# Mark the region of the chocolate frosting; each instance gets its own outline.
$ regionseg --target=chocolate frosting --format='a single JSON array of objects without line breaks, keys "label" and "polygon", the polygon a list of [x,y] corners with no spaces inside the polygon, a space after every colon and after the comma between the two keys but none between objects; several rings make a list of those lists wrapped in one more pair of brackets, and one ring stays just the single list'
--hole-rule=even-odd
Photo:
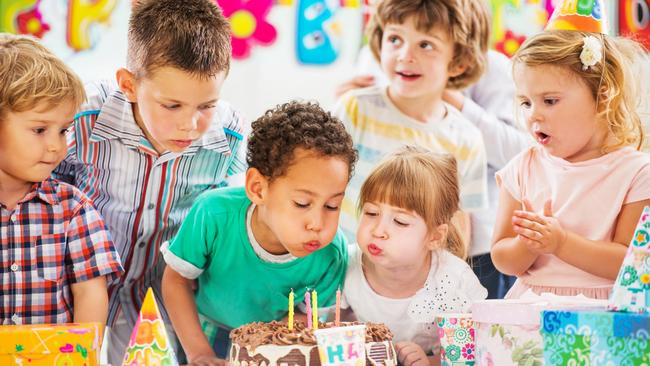
[{"label": "chocolate frosting", "polygon": [[[230,336],[233,343],[249,346],[253,348],[263,345],[298,345],[313,346],[317,344],[312,329],[307,329],[305,323],[296,321],[293,330],[289,330],[286,322],[273,321],[271,322],[255,322],[244,325],[231,331]],[[389,329],[384,324],[376,323],[365,323],[366,327],[366,343],[375,342],[391,341],[393,336]],[[329,328],[334,326],[334,323],[319,323],[319,328]],[[342,326],[351,325],[364,324],[359,322],[353,322],[349,323],[342,323]]]}]

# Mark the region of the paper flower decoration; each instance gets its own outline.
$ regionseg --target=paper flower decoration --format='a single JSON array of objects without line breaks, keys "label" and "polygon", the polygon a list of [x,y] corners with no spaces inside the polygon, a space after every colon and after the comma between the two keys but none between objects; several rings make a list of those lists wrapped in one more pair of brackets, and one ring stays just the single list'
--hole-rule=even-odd
[{"label": "paper flower decoration", "polygon": [[266,46],[272,44],[275,40],[277,36],[277,30],[265,20],[273,4],[273,0],[217,0],[217,2],[222,9],[225,16],[230,19],[232,36],[232,54],[235,59],[244,59],[249,57],[252,45],[257,44]]},{"label": "paper flower decoration", "polygon": [[38,1],[34,6],[34,7],[27,11],[22,13],[19,13],[16,17],[17,29],[18,33],[22,34],[26,34],[34,36],[38,38],[42,38],[44,34],[50,30],[50,26],[43,21],[42,15],[39,9],[40,1]]},{"label": "paper flower decoration", "polygon": [[593,36],[587,36],[583,38],[583,48],[580,54],[580,59],[583,65],[583,70],[586,70],[590,67],[595,65],[601,61],[603,56],[602,45],[601,41],[597,38]]},{"label": "paper flower decoration", "polygon": [[495,49],[509,57],[513,56],[519,48],[526,38],[525,36],[518,36],[514,34],[511,30],[505,32],[503,39],[495,44]]}]

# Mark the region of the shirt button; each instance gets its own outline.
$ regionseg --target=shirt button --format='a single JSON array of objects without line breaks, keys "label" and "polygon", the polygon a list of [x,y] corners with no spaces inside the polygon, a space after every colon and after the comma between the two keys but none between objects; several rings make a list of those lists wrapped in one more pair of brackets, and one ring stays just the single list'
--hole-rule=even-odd
[{"label": "shirt button", "polygon": [[144,242],[140,242],[138,245],[138,247],[142,248],[145,247],[146,243]]},{"label": "shirt button", "polygon": [[13,316],[11,318],[12,322],[17,325],[21,324],[19,316],[17,314],[13,314]]},{"label": "shirt button", "polygon": [[155,204],[151,203],[148,205],[148,209],[151,210],[153,210],[155,208]]},{"label": "shirt button", "polygon": [[18,271],[19,267],[16,263],[13,263],[10,267],[11,271],[14,272]]}]

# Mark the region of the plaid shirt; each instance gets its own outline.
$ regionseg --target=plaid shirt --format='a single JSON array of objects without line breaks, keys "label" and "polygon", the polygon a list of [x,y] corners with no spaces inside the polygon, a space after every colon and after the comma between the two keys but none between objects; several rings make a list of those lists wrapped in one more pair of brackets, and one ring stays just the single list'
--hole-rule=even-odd
[{"label": "plaid shirt", "polygon": [[92,205],[91,201],[77,189],[69,185],[50,178],[40,183],[34,184],[33,189],[11,210],[0,204],[0,324],[70,323],[73,319],[73,303],[71,284],[86,281],[99,276],[114,274],[122,270],[118,257],[102,218]]}]

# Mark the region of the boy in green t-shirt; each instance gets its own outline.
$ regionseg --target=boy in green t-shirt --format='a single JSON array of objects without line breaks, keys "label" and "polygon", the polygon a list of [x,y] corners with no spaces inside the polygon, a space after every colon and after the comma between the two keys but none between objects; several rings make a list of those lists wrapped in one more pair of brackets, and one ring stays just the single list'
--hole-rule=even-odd
[{"label": "boy in green t-shirt", "polygon": [[[351,138],[340,121],[315,104],[290,102],[267,112],[253,123],[247,153],[248,168],[245,187],[213,190],[202,195],[197,199],[175,238],[162,249],[167,266],[163,278],[163,297],[173,325],[189,362],[207,364],[222,364],[228,348],[228,330],[250,322],[278,320],[287,315],[288,295],[293,288],[297,300],[301,299],[307,288],[317,289],[320,306],[332,306],[337,288],[343,283],[347,262],[347,250],[344,236],[337,231],[341,202],[357,156]],[[194,278],[198,280],[198,290],[194,294],[192,287]]]}]

